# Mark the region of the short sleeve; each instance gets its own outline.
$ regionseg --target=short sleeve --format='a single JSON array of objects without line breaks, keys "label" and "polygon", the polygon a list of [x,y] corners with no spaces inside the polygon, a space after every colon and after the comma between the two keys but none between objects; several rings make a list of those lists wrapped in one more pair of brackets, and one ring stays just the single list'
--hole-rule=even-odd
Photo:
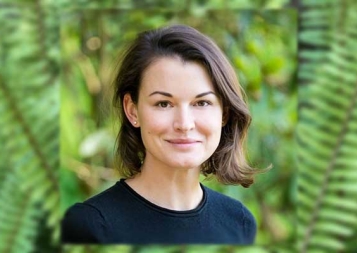
[{"label": "short sleeve", "polygon": [[87,204],[81,203],[77,203],[68,209],[62,221],[61,228],[61,239],[62,243],[78,244],[93,243],[100,243],[105,239],[104,234],[105,230],[105,226],[104,219],[99,210],[92,206]]},{"label": "short sleeve", "polygon": [[254,217],[248,209],[244,208],[243,210],[244,214],[244,227],[246,242],[248,244],[253,244],[255,240],[257,229],[257,227],[256,222]]}]

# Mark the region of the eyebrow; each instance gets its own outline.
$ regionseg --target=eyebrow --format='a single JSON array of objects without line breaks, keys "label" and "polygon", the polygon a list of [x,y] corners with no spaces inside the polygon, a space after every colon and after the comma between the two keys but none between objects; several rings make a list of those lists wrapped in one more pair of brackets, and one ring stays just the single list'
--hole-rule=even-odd
[{"label": "eyebrow", "polygon": [[[154,94],[158,94],[169,97],[173,97],[173,95],[169,93],[160,91],[154,91],[156,92],[152,92],[149,96],[156,95]],[[199,98],[207,95],[212,94],[216,96],[216,94],[214,92],[210,91],[202,93],[201,93],[195,96],[197,97],[194,98]]]}]

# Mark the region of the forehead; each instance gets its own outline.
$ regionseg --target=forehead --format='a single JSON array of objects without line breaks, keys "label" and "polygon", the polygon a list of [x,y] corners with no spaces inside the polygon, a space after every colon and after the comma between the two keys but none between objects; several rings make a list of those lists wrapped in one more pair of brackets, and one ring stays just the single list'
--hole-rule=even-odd
[{"label": "forehead", "polygon": [[174,91],[178,89],[184,89],[199,92],[203,90],[209,90],[214,91],[214,87],[210,77],[206,69],[200,64],[196,62],[192,61],[184,61],[178,57],[161,57],[152,62],[143,73],[142,81],[140,86],[142,91],[150,91],[158,89],[164,89],[167,91]]}]

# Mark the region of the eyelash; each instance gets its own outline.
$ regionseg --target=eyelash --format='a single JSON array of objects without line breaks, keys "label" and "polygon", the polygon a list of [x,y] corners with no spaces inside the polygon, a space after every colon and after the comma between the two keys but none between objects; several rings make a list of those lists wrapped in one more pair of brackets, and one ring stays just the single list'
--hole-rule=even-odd
[{"label": "eyelash", "polygon": [[[170,104],[170,102],[168,101],[160,101],[156,103],[155,106],[162,108],[167,108]],[[162,104],[167,104],[167,106],[165,107],[162,106]]]},{"label": "eyelash", "polygon": [[202,100],[198,101],[194,104],[198,105],[200,103],[204,103],[207,105],[200,105],[203,107],[210,105],[211,105],[213,104],[209,101],[205,100]]},{"label": "eyelash", "polygon": [[[212,102],[205,100],[199,100],[201,101],[197,101],[194,105],[194,106],[205,107],[213,104],[212,103]],[[160,101],[156,103],[155,106],[162,108],[168,108],[170,106],[170,102],[168,101]],[[167,106],[162,106],[164,104]],[[206,105],[202,105],[203,103]],[[201,105],[199,105],[200,103]]]}]

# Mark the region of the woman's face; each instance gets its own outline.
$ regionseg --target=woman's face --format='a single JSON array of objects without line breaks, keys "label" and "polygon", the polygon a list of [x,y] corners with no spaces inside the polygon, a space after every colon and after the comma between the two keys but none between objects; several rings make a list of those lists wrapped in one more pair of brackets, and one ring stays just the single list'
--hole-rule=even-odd
[{"label": "woman's face", "polygon": [[219,143],[221,134],[222,122],[222,104],[206,71],[202,66],[194,62],[184,62],[177,57],[163,57],[155,61],[148,67],[144,73],[140,88],[138,101],[137,105],[132,105],[132,110],[136,116],[137,127],[140,127],[142,139],[146,150],[145,164],[162,165],[173,168],[197,168],[213,154]]}]

